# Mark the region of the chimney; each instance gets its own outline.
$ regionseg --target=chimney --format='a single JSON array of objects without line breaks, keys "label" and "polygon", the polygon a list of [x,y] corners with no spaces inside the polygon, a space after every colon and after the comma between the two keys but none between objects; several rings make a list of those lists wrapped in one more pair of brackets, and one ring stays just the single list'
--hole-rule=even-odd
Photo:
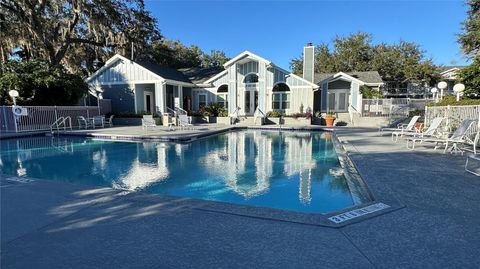
[{"label": "chimney", "polygon": [[312,43],[306,43],[308,44],[304,47],[303,56],[303,78],[313,83],[314,77],[314,58],[315,54],[314,51],[314,47]]}]

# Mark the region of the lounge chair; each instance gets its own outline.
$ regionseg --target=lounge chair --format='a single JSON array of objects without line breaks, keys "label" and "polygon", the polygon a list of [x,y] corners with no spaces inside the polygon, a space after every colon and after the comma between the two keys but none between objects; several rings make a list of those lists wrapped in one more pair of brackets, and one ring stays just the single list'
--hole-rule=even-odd
[{"label": "lounge chair", "polygon": [[142,129],[146,130],[147,132],[149,127],[153,128],[157,127],[157,125],[154,119],[153,120],[153,115],[143,115],[142,124]]},{"label": "lounge chair", "polygon": [[426,137],[431,137],[435,135],[437,133],[438,129],[445,118],[443,117],[438,117],[433,119],[428,129],[423,132],[419,131],[398,131],[392,132],[392,141],[397,142],[399,137],[406,136],[411,136],[423,138]]},{"label": "lounge chair", "polygon": [[178,115],[178,123],[181,128],[193,127],[193,125],[191,124],[187,115],[185,115],[181,114],[183,115]]},{"label": "lounge chair", "polygon": [[112,114],[109,118],[104,120],[104,125],[109,127],[113,127],[113,121],[114,115]]},{"label": "lounge chair", "polygon": [[[445,154],[450,144],[453,152],[464,152],[458,148],[458,144],[462,143],[471,142],[467,134],[469,130],[473,127],[476,122],[475,120],[466,119],[461,122],[459,126],[450,137],[444,138],[427,138],[415,137],[407,139],[407,148],[414,150],[416,142],[431,142],[435,143],[435,149],[437,149],[439,144],[445,144],[444,152]],[[412,141],[412,147],[409,147],[409,141]]]},{"label": "lounge chair", "polygon": [[408,124],[399,124],[398,123],[397,128],[390,128],[388,127],[380,128],[380,132],[382,136],[385,131],[397,132],[401,132],[402,134],[407,131],[407,132],[412,131],[414,130],[415,124],[418,120],[421,117],[419,116],[414,116],[410,121]]},{"label": "lounge chair", "polygon": [[100,127],[104,128],[105,124],[104,125],[105,121],[105,117],[103,116],[95,116],[92,118],[92,122],[93,128],[98,127]]},{"label": "lounge chair", "polygon": [[80,129],[84,128],[87,129],[90,127],[94,128],[93,122],[91,120],[87,120],[84,116],[78,116],[77,118],[79,126],[79,130]]}]

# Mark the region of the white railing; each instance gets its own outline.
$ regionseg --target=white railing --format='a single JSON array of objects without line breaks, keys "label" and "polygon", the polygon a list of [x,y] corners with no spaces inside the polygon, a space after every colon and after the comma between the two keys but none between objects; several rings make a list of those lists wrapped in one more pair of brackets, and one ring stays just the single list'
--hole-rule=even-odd
[{"label": "white railing", "polygon": [[[71,131],[72,129],[72,121],[70,116],[66,116],[68,117],[59,117],[50,127],[52,133],[55,126],[58,132],[63,125],[63,129],[66,130],[68,127]],[[67,124],[68,122],[68,126]]]},{"label": "white railing", "polygon": [[179,107],[175,107],[175,112],[179,115],[188,115],[187,111]]},{"label": "white railing", "polygon": [[237,119],[239,119],[239,110],[242,108],[238,107],[233,111],[233,112],[229,114],[230,122],[230,124],[234,124]]},{"label": "white railing", "polygon": [[78,121],[76,119],[80,116],[88,118],[100,115],[100,108],[96,106],[23,106],[27,111],[27,116],[14,116],[11,106],[2,106],[0,109],[0,123],[1,121],[0,130],[2,132],[15,132],[38,131],[42,131],[51,130],[51,125],[61,117],[70,117],[72,122],[71,127],[78,127]]},{"label": "white railing", "polygon": [[261,110],[259,109],[261,108],[257,107],[254,113],[254,124],[256,124],[257,118],[260,118],[262,122],[262,125],[265,118],[266,118],[266,114]]},{"label": "white railing", "polygon": [[[362,117],[389,117],[396,112],[401,111],[402,107],[409,107],[409,98],[392,98],[390,99],[362,99],[362,106],[361,111]],[[408,110],[405,115],[408,116]]]}]

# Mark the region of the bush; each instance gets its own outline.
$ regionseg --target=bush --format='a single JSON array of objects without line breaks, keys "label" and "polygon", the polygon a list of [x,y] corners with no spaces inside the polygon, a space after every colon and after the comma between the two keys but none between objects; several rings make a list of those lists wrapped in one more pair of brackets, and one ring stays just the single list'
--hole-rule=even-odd
[{"label": "bush", "polygon": [[227,110],[225,110],[221,112],[217,115],[220,117],[228,117],[229,115]]},{"label": "bush", "polygon": [[363,85],[361,86],[360,87],[360,91],[363,97],[364,98],[369,99],[378,98],[382,98],[383,96],[383,95],[380,91],[374,90],[367,86]]},{"label": "bush", "polygon": [[298,118],[302,118],[311,119],[312,117],[312,113],[294,113],[290,115],[288,115],[296,119]]},{"label": "bush", "polygon": [[219,114],[225,112],[223,111],[227,111],[226,110],[223,105],[224,104],[218,103],[210,103],[209,105],[205,107],[205,111],[209,114],[207,115],[204,114],[204,116],[211,116],[218,117]]},{"label": "bush", "polygon": [[269,118],[278,118],[286,115],[282,112],[278,111],[269,111],[271,112],[267,112],[266,117]]},{"label": "bush", "polygon": [[418,116],[424,116],[424,112],[426,111],[422,110],[419,110],[417,109],[409,112],[409,117]]},{"label": "bush", "polygon": [[453,106],[457,106],[476,105],[480,105],[480,99],[473,99],[462,97],[457,103],[456,98],[456,96],[444,96],[442,100],[438,103],[432,102],[427,103],[426,106],[430,107],[435,106],[449,106],[447,105]]}]

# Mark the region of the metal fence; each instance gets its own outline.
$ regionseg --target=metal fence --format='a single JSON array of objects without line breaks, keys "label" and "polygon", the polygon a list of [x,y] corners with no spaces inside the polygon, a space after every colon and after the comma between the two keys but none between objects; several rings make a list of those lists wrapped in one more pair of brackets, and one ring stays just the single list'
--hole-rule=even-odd
[{"label": "metal fence", "polygon": [[392,115],[399,114],[408,116],[409,110],[409,98],[393,98],[391,99],[362,99],[362,109],[361,111],[362,117],[391,117]]},{"label": "metal fence", "polygon": [[89,118],[100,115],[103,112],[100,107],[94,106],[23,106],[27,111],[27,116],[15,116],[12,110],[12,106],[0,106],[0,119],[1,123],[0,127],[0,131],[5,132],[24,132],[33,131],[50,130],[50,126],[60,117],[71,117],[72,121],[72,127],[78,127],[78,122],[77,117],[81,116]]}]

